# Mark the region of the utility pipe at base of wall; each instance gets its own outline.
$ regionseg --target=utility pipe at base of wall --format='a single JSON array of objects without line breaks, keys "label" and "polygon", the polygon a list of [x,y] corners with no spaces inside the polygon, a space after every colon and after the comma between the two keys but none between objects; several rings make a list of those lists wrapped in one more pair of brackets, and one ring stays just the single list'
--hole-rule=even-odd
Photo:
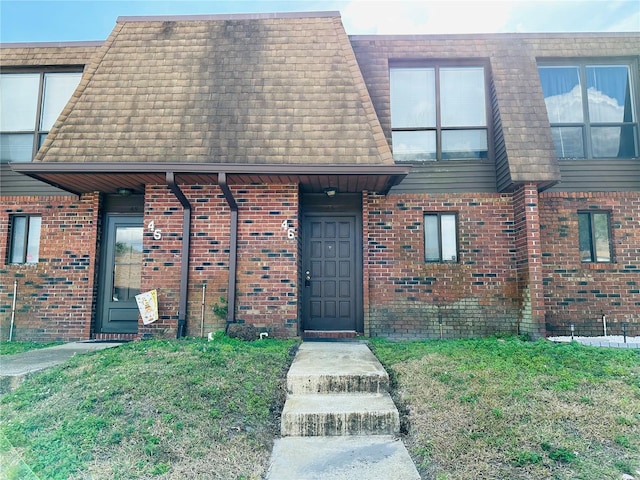
[{"label": "utility pipe at base of wall", "polygon": [[9,342],[13,341],[12,340],[14,328],[15,314],[16,305],[18,281],[16,280],[14,281],[13,296],[12,302],[11,319],[10,325]]}]

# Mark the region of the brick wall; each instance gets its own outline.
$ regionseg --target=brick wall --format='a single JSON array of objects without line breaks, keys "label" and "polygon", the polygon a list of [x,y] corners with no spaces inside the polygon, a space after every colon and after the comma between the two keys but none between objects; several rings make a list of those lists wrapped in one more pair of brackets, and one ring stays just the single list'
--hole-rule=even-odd
[{"label": "brick wall", "polygon": [[[569,323],[575,323],[576,335],[603,335],[602,314],[607,315],[608,334],[621,334],[621,322],[630,322],[629,335],[640,335],[640,200],[637,192],[597,193],[578,193],[556,192],[540,194],[540,220],[542,243],[543,273],[547,329],[550,335],[569,335]],[[579,252],[577,211],[592,209],[610,211],[611,230],[614,259],[613,263],[581,263]]]},{"label": "brick wall", "polygon": [[516,258],[515,263],[517,271],[520,308],[520,318],[519,333],[535,338],[544,337],[545,331],[542,274],[541,244],[539,220],[539,203],[537,186],[533,184],[524,184],[513,195]]},{"label": "brick wall", "polygon": [[[0,213],[0,238],[5,239],[0,244],[0,313],[2,320],[2,340],[7,339],[9,334],[14,281],[18,280],[14,334],[14,340],[50,341],[57,340],[80,340],[90,338],[92,313],[94,306],[94,280],[99,210],[99,195],[90,193],[79,198],[66,196],[44,197],[36,196],[2,197],[3,208]],[[8,265],[8,255],[10,218],[11,214],[38,214],[42,217],[39,262],[32,265]]]},{"label": "brick wall", "polygon": [[[298,268],[298,187],[294,185],[284,186],[252,185],[231,188],[238,205],[238,253],[236,295],[236,322],[250,323],[275,335],[288,337],[297,335],[298,304],[297,300]],[[214,304],[222,305],[227,297],[229,265],[229,234],[230,212],[221,190],[216,186],[181,186],[183,192],[192,205],[191,246],[188,289],[187,335],[199,336],[202,329],[205,333],[225,329],[226,321],[216,316],[213,311]],[[157,289],[160,319],[152,324],[138,327],[142,336],[175,336],[178,316],[183,211],[179,202],[166,186],[149,186],[146,193],[145,226],[153,219],[156,228],[162,229],[162,240],[154,241],[152,232],[146,231],[144,241],[145,256],[142,279],[142,290]],[[290,239],[282,225],[285,219],[294,230],[296,238]],[[203,284],[205,284],[204,323],[203,318]]]},{"label": "brick wall", "polygon": [[[513,214],[511,195],[493,194],[454,195],[448,194],[421,195],[417,194],[391,195],[385,197],[374,195],[364,196],[368,201],[364,214],[365,230],[368,234],[365,249],[365,270],[368,274],[368,311],[364,314],[368,324],[365,328],[371,335],[395,338],[439,338],[442,320],[442,337],[447,338],[476,336],[505,332],[517,332],[518,304],[518,287],[515,266],[515,252]],[[424,257],[423,214],[429,212],[454,212],[458,214],[459,237],[459,262],[455,264],[426,263]]]}]

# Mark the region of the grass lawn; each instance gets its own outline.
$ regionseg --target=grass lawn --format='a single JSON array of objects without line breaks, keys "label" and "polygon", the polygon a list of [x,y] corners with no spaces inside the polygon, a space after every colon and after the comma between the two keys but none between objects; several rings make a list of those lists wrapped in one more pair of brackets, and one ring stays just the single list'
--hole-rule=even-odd
[{"label": "grass lawn", "polygon": [[423,478],[440,480],[469,479],[621,479],[624,474],[640,477],[640,351],[590,347],[577,344],[554,344],[546,341],[524,342],[516,338],[412,342],[372,341],[372,347],[391,375],[395,389],[395,400],[404,415],[405,442]]},{"label": "grass lawn", "polygon": [[[30,376],[17,390],[0,398],[0,479],[260,479],[266,470],[285,397],[285,375],[291,361],[294,342],[271,339],[249,343],[218,337],[213,343],[198,339],[140,341],[72,358],[67,364]],[[578,345],[490,338],[474,340],[407,342],[372,340],[371,346],[392,376],[395,399],[402,413],[405,441],[424,479],[621,479],[624,473],[639,478],[640,460],[640,351],[597,348]]]},{"label": "grass lawn", "polygon": [[214,341],[198,340],[166,340],[134,342],[89,354],[76,356],[64,365],[31,376],[15,391],[0,398],[0,479],[133,479],[137,478],[258,479],[265,472],[275,436],[279,430],[279,417],[285,398],[284,379],[292,358],[291,353],[294,342],[270,340],[248,343],[220,337]]},{"label": "grass lawn", "polygon": [[36,342],[14,342],[2,341],[0,344],[0,355],[11,355],[25,352],[30,350],[44,348],[62,344],[64,342],[50,342],[46,343]]}]

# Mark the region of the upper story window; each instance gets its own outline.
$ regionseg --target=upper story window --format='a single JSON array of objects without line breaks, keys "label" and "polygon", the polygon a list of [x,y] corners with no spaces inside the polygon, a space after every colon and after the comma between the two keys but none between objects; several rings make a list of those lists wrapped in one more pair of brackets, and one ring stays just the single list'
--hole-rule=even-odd
[{"label": "upper story window", "polygon": [[630,64],[598,64],[590,62],[583,63],[539,66],[539,73],[556,151],[559,158],[633,158],[638,156],[638,132],[637,113]]},{"label": "upper story window", "polygon": [[390,71],[390,88],[392,139],[394,158],[399,161],[430,161],[460,159],[488,159],[488,122],[485,68],[481,66],[431,66],[429,67],[393,67]]},{"label": "upper story window", "polygon": [[47,134],[80,82],[82,72],[31,72],[27,73],[0,73],[0,143],[0,162],[28,162],[32,160]]}]

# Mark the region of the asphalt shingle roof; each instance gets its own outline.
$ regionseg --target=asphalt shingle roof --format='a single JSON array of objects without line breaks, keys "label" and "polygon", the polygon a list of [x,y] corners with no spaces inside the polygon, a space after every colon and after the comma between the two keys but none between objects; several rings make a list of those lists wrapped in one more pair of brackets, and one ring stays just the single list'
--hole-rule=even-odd
[{"label": "asphalt shingle roof", "polygon": [[348,38],[337,13],[298,16],[237,18],[203,17],[183,19],[120,19],[92,63],[88,65],[78,90],[63,112],[36,158],[36,162],[169,162],[267,164],[393,164],[391,153],[374,110]]}]

